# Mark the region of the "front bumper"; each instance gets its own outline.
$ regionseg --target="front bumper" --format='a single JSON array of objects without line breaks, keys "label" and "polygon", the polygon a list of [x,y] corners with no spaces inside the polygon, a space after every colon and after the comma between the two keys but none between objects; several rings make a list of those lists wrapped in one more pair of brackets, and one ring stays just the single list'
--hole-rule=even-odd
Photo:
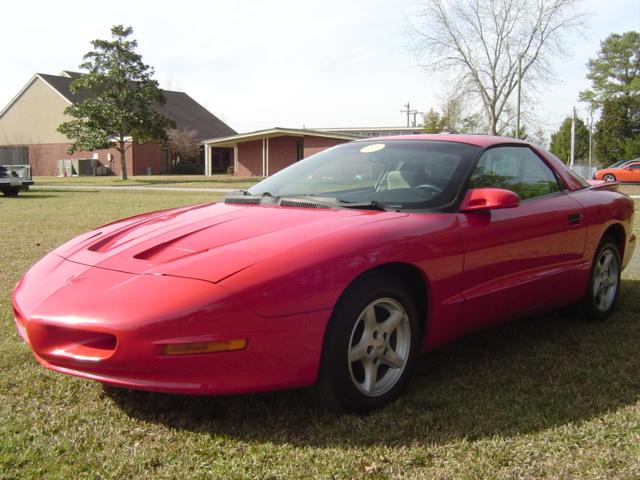
[{"label": "front bumper", "polygon": [[[123,387],[182,394],[221,394],[253,392],[310,385],[316,379],[324,330],[330,311],[320,311],[265,319],[252,312],[243,302],[240,294],[231,294],[225,289],[209,282],[161,275],[137,275],[81,265],[49,254],[31,269],[18,284],[12,299],[17,329],[42,365],[56,371]],[[164,347],[168,344],[221,341],[246,337],[248,344],[244,350],[175,356],[166,355]]]}]

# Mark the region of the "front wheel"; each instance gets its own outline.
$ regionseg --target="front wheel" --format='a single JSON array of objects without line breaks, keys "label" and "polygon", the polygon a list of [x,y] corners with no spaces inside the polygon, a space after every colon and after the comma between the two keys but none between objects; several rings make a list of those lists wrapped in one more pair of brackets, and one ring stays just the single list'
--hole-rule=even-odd
[{"label": "front wheel", "polygon": [[611,182],[616,181],[616,177],[612,174],[606,174],[603,176],[603,180],[606,181]]},{"label": "front wheel", "polygon": [[382,407],[398,397],[406,384],[418,353],[420,336],[417,308],[410,292],[399,279],[391,275],[374,274],[361,280],[347,291],[334,310],[326,332],[319,378],[315,388],[315,393],[320,401],[325,405],[338,410],[363,413]]},{"label": "front wheel", "polygon": [[2,190],[3,195],[7,197],[17,197],[20,191],[19,187],[7,187]]},{"label": "front wheel", "polygon": [[621,267],[620,254],[619,249],[615,241],[609,237],[605,237],[600,244],[597,250],[593,260],[589,285],[589,289],[585,298],[585,303],[589,317],[602,320],[606,319],[613,311],[617,300],[620,283]]}]

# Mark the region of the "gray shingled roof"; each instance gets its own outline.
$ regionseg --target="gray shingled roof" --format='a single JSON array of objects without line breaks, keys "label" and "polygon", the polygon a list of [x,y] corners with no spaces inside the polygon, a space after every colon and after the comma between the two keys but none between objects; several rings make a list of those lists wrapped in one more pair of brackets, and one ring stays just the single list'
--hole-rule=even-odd
[{"label": "gray shingled roof", "polygon": [[[223,122],[184,92],[162,90],[166,100],[165,104],[157,107],[158,112],[175,121],[177,128],[194,130],[198,132],[197,138],[201,140],[232,135],[238,133]],[[84,100],[91,94],[86,91],[71,92],[70,85],[74,78],[45,74],[37,74],[63,96],[72,103]],[[77,72],[67,72],[75,74]]]}]

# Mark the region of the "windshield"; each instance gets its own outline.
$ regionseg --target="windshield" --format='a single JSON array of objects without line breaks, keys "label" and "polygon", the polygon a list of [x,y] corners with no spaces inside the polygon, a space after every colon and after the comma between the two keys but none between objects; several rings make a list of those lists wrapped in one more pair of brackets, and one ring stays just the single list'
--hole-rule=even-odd
[{"label": "windshield", "polygon": [[359,141],[340,145],[304,159],[257,184],[248,191],[252,195],[293,196],[315,196],[333,198],[337,201],[348,203],[367,203],[371,202],[396,208],[434,208],[443,206],[452,202],[476,155],[481,148],[471,145],[444,141],[390,140],[378,139],[366,142]]}]

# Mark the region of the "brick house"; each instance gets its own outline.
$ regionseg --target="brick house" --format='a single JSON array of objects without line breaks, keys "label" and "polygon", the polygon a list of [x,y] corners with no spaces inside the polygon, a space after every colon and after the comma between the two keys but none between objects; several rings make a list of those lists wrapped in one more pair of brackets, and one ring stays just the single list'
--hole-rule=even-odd
[{"label": "brick house", "polygon": [[357,139],[363,136],[307,129],[277,128],[275,128],[209,139],[203,142],[205,150],[205,175],[225,172],[232,169],[236,176],[256,176],[267,177],[297,161],[336,145]]},{"label": "brick house", "polygon": [[[59,75],[36,74],[0,113],[0,152],[10,153],[16,163],[30,163],[33,175],[56,175],[58,171],[58,161],[73,159],[96,159],[115,174],[120,174],[120,154],[114,149],[68,154],[67,150],[71,144],[68,138],[56,130],[61,123],[71,118],[63,113],[65,108],[71,104],[86,98],[87,92],[71,92],[69,84],[82,73],[64,71]],[[200,141],[208,138],[232,135],[236,132],[184,92],[163,90],[167,103],[156,108],[160,113],[174,120],[178,129],[196,130]],[[159,143],[132,144],[126,151],[127,175],[159,174],[171,172],[170,151]]]}]

